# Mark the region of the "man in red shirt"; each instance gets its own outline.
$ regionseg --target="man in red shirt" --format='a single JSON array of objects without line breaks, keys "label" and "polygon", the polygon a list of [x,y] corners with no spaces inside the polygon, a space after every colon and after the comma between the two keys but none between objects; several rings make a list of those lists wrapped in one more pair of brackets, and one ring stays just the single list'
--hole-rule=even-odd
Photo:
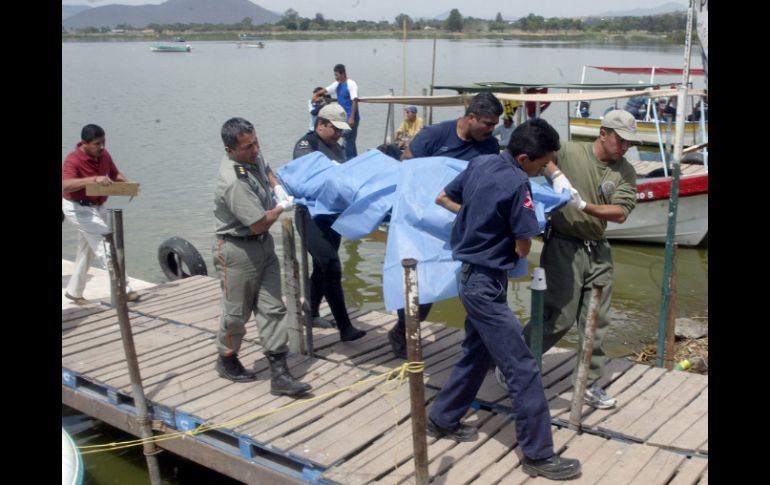
[{"label": "man in red shirt", "polygon": [[[88,302],[83,297],[87,274],[94,255],[97,257],[103,268],[107,270],[106,260],[108,253],[102,236],[110,231],[106,221],[106,210],[104,206],[108,196],[87,196],[85,188],[87,183],[98,183],[102,185],[109,185],[113,182],[127,182],[125,176],[118,170],[105,146],[105,131],[95,123],[84,126],[81,132],[81,140],[73,151],[66,156],[62,168],[62,210],[66,218],[78,227],[79,239],[75,267],[65,292],[65,297],[80,305]],[[126,285],[127,301],[137,301],[140,296]]]}]

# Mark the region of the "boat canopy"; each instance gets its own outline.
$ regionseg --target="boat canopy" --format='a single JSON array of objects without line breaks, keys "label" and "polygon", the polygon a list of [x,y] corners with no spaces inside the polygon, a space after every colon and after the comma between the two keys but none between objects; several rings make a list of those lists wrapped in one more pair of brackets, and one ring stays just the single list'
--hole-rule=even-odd
[{"label": "boat canopy", "polygon": [[[599,66],[586,66],[591,68],[619,74],[644,74],[649,75],[654,73],[656,75],[675,75],[682,76],[685,71],[681,68],[647,67],[621,67]],[[704,75],[704,69],[690,69],[689,74],[692,75]]]},{"label": "boat canopy", "polygon": [[[677,96],[677,89],[638,89],[639,84],[633,84],[635,91],[619,90],[611,90],[588,92],[546,93],[526,94],[526,93],[498,91],[497,86],[490,86],[473,92],[490,91],[501,101],[505,100],[528,102],[534,101],[557,102],[569,102],[627,98],[633,96],[645,95],[652,98]],[[429,106],[459,106],[468,104],[473,95],[463,92],[458,95],[410,96],[367,96],[359,98],[359,102],[378,104],[395,104]],[[688,89],[687,96],[706,96],[706,91],[701,89]],[[461,86],[439,88],[443,89],[450,89],[463,88]],[[563,90],[565,85],[559,85]],[[576,87],[585,85],[575,84]]]},{"label": "boat canopy", "polygon": [[518,93],[530,88],[564,89],[569,90],[575,89],[582,90],[618,90],[648,88],[659,87],[662,83],[575,83],[523,83],[501,82],[481,82],[465,85],[437,85],[432,87],[435,89],[443,89],[454,90],[461,93],[466,92],[476,92],[491,91],[505,93]]}]

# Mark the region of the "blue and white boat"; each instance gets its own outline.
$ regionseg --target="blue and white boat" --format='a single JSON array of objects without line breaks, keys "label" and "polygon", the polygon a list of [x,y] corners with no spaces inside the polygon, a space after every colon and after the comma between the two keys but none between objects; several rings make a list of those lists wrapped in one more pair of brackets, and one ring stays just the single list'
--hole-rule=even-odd
[{"label": "blue and white boat", "polygon": [[84,469],[82,457],[78,450],[76,445],[70,435],[62,427],[62,485],[82,485],[84,473]]}]

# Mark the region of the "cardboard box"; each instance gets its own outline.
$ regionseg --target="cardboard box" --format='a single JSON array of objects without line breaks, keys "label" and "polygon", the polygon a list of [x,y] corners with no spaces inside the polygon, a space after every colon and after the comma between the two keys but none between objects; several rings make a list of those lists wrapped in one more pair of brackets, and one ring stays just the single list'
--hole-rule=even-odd
[{"label": "cardboard box", "polygon": [[138,193],[140,184],[133,182],[114,182],[107,186],[95,183],[86,183],[86,196],[136,196]]}]

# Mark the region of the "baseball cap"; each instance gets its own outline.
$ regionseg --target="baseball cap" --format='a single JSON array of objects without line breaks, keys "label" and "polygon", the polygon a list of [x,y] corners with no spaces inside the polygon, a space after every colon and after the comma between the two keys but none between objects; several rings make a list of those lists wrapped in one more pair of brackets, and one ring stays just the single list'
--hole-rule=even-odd
[{"label": "baseball cap", "polygon": [[417,107],[413,105],[410,105],[405,108],[405,111],[410,112],[417,113]]},{"label": "baseball cap", "polygon": [[350,130],[351,128],[347,121],[347,115],[344,109],[337,103],[330,103],[323,107],[318,113],[318,117],[330,121],[337,129]]},{"label": "baseball cap", "polygon": [[601,123],[602,127],[613,129],[618,135],[625,140],[632,141],[639,141],[639,138],[636,133],[636,119],[628,112],[624,110],[612,110],[605,115]]}]

